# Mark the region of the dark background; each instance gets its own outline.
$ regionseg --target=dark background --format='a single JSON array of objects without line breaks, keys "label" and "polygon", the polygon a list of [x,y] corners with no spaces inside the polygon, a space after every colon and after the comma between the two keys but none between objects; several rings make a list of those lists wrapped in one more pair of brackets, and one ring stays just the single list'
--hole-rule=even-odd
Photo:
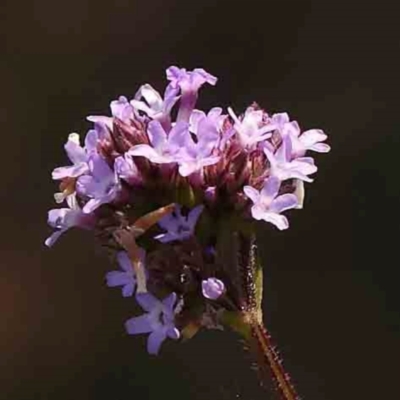
[{"label": "dark background", "polygon": [[207,331],[186,344],[166,343],[157,359],[146,356],[143,338],[125,336],[123,322],[133,314],[130,301],[122,298],[119,291],[104,286],[104,274],[112,268],[87,232],[73,231],[64,236],[53,249],[47,250],[42,243],[51,230],[46,226],[46,211],[53,206],[52,195],[56,188],[50,177],[51,170],[67,161],[62,148],[68,134],[75,130],[83,135],[89,127],[85,115],[108,113],[108,103],[122,93],[131,98],[140,84],[148,82],[162,91],[165,83],[164,70],[173,63],[186,68],[203,67],[220,78],[216,87],[202,90],[200,107],[232,106],[239,111],[255,99],[270,112],[286,111],[305,128],[321,127],[329,134],[330,154],[316,157],[320,169],[314,183],[308,187],[305,210],[290,214],[291,229],[283,233],[263,226],[261,244],[265,259],[265,316],[300,394],[305,400],[399,399],[399,331],[398,292],[399,188],[397,172],[400,128],[398,120],[399,28],[396,2],[334,1],[210,1],[157,0],[151,1],[40,1],[2,2],[0,27],[2,44],[0,79],[1,163],[0,398],[8,400],[108,400],[169,398],[201,400],[270,398],[259,390],[249,360],[232,334]]}]

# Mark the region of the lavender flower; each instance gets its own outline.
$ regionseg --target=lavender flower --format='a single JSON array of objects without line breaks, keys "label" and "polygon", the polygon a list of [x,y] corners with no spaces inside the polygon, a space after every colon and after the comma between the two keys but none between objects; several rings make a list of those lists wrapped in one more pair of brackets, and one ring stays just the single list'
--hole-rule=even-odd
[{"label": "lavender flower", "polygon": [[169,133],[167,136],[167,134],[159,121],[154,120],[149,123],[147,132],[152,146],[145,144],[134,145],[128,152],[129,155],[136,156],[141,156],[146,158],[152,162],[158,164],[162,164],[174,162],[176,161],[176,155],[184,142],[184,137],[188,130],[188,124],[184,122],[180,122],[176,123]]},{"label": "lavender flower", "polygon": [[168,337],[175,340],[179,339],[180,333],[174,324],[174,308],[177,298],[176,294],[172,293],[161,301],[149,293],[136,295],[136,300],[147,313],[140,316],[132,318],[125,322],[125,327],[128,333],[132,335],[146,333],[150,333],[147,342],[147,350],[149,354],[158,354],[162,342]]},{"label": "lavender flower", "polygon": [[[168,86],[165,91],[164,100],[160,95],[151,85],[145,84],[140,87],[133,100],[131,100],[131,104],[135,110],[144,112],[150,118],[160,121],[165,128],[169,128],[169,115],[172,108],[175,105],[179,98],[178,94],[180,89]],[[144,101],[140,100],[142,97]]]},{"label": "lavender flower", "polygon": [[116,100],[112,101],[110,104],[111,112],[113,116],[123,121],[126,121],[132,118],[133,118],[133,109],[130,103],[126,97],[125,96],[121,96]]},{"label": "lavender flower", "polygon": [[124,180],[128,183],[132,185],[141,182],[141,179],[139,171],[135,163],[132,158],[132,157],[128,152],[123,155],[116,158],[114,162],[114,168],[116,173],[118,177]]},{"label": "lavender flower", "polygon": [[202,293],[204,297],[208,299],[215,300],[219,298],[225,291],[225,287],[224,283],[220,280],[214,277],[212,277],[202,281]]},{"label": "lavender flower", "polygon": [[327,139],[327,135],[323,131],[319,129],[313,129],[305,131],[302,134],[299,126],[297,122],[293,121],[292,122],[284,124],[282,131],[282,136],[290,135],[292,143],[292,155],[295,157],[303,157],[307,150],[310,150],[321,153],[326,153],[330,151],[330,146],[323,142]]},{"label": "lavender flower", "polygon": [[46,240],[45,245],[49,247],[53,246],[54,244],[62,234],[68,230],[73,227],[90,228],[94,221],[93,217],[83,213],[77,204],[75,195],[67,197],[67,201],[69,208],[65,208],[53,209],[48,212],[48,224],[52,227],[56,229]]},{"label": "lavender flower", "polygon": [[159,226],[167,231],[166,233],[160,234],[154,237],[154,239],[158,240],[162,243],[166,243],[177,240],[184,240],[188,238],[194,234],[195,226],[200,215],[204,208],[204,206],[200,205],[193,208],[185,218],[181,213],[181,206],[177,205],[174,212],[162,218],[159,222]]},{"label": "lavender flower", "polygon": [[265,124],[263,121],[264,112],[261,110],[256,110],[250,106],[246,111],[244,116],[242,120],[238,118],[231,108],[228,108],[228,112],[234,121],[234,128],[238,134],[239,140],[243,147],[249,149],[253,149],[254,145],[267,139],[272,135],[271,131],[274,130],[274,125]]},{"label": "lavender flower", "polygon": [[102,204],[109,203],[115,200],[120,190],[120,183],[117,174],[112,170],[104,159],[99,155],[93,155],[89,161],[89,168],[91,175],[85,175],[78,178],[77,185],[77,190],[79,194],[91,198],[85,205],[82,210],[85,213],[91,213]]},{"label": "lavender flower", "polygon": [[[49,210],[48,223],[57,230],[45,241],[50,247],[63,232],[72,227],[92,228],[101,245],[113,251],[120,268],[105,274],[107,286],[121,288],[123,297],[134,296],[146,313],[128,320],[125,324],[128,334],[148,333],[147,351],[156,355],[166,338],[190,338],[201,329],[220,329],[223,325],[232,328],[243,336],[262,364],[260,370],[271,370],[284,399],[298,398],[270,342],[267,329],[262,325],[262,269],[256,251],[256,232],[253,223],[248,223],[248,216],[274,224],[280,230],[288,229],[289,223],[282,211],[304,207],[304,182],[313,182],[309,176],[317,171],[313,158],[304,156],[308,150],[324,153],[330,150],[322,130],[312,129],[302,133],[296,121],[290,121],[288,113],[269,114],[255,103],[238,116],[230,107],[225,115],[221,107],[213,107],[207,112],[195,108],[200,88],[205,84],[216,85],[217,78],[199,67],[191,71],[173,66],[166,70],[168,83],[162,97],[150,84],[142,84],[132,100],[122,96],[110,103],[111,116],[88,116],[88,120],[94,123],[94,129],[89,131],[82,147],[77,134],[70,134],[65,149],[72,165],[54,169],[52,178],[60,181],[60,193],[54,194],[57,202],[67,201],[69,208]],[[182,211],[183,204],[192,207],[187,213]],[[154,237],[153,230],[158,226],[162,231]],[[164,294],[173,292],[162,300]],[[201,224],[197,226],[201,214]]]},{"label": "lavender flower", "polygon": [[213,150],[217,147],[220,136],[216,124],[210,117],[203,116],[198,118],[194,124],[192,120],[192,127],[194,135],[198,138],[196,143],[190,133],[186,130],[182,145],[176,156],[176,160],[179,165],[179,174],[184,177],[191,175],[193,172],[201,170],[203,167],[216,164],[220,160],[220,156],[212,155]]},{"label": "lavender flower", "polygon": [[318,170],[314,164],[314,160],[310,157],[299,157],[293,159],[292,152],[292,140],[290,135],[282,137],[282,143],[275,154],[266,146],[264,148],[264,152],[270,163],[271,174],[283,181],[288,179],[295,178],[308,182],[312,182],[314,180],[307,176],[314,173]]},{"label": "lavender flower", "polygon": [[71,178],[75,178],[88,172],[89,170],[88,161],[90,156],[96,152],[97,134],[96,130],[90,130],[87,134],[85,140],[85,145],[83,148],[80,144],[79,134],[75,133],[70,134],[66,143],[64,146],[66,152],[73,165],[55,168],[52,173],[52,178],[55,180],[60,180],[68,177]]},{"label": "lavender flower", "polygon": [[[106,278],[107,284],[110,287],[122,286],[122,293],[123,297],[129,297],[133,295],[136,285],[136,279],[134,269],[128,255],[125,251],[121,251],[117,253],[117,259],[118,263],[122,270],[123,271],[111,271],[106,274]],[[141,249],[141,256],[143,260],[145,257],[145,253],[143,249]]]},{"label": "lavender flower", "polygon": [[211,85],[215,85],[218,79],[200,67],[188,72],[185,68],[179,68],[175,66],[172,66],[167,69],[167,78],[170,82],[169,87],[173,89],[179,88],[181,92],[181,96],[180,107],[178,112],[177,121],[189,121],[191,113],[194,109],[197,99],[198,91],[203,84],[208,83]]},{"label": "lavender flower", "polygon": [[170,82],[170,87],[175,88],[179,87],[182,93],[189,92],[197,92],[204,83],[208,83],[213,86],[217,83],[217,78],[201,68],[197,68],[192,71],[188,71],[184,68],[179,68],[175,66],[171,66],[166,70],[167,78]]},{"label": "lavender flower", "polygon": [[257,220],[264,220],[273,224],[279,229],[282,230],[287,229],[289,225],[286,217],[279,214],[283,211],[293,208],[295,208],[298,202],[296,196],[292,194],[284,194],[277,197],[281,183],[277,177],[272,176],[266,180],[261,192],[250,186],[245,186],[243,190],[247,197],[251,199],[253,203],[251,210],[252,216]]},{"label": "lavender flower", "polygon": [[87,120],[94,123],[97,127],[97,129],[102,131],[103,134],[98,136],[101,138],[105,136],[104,133],[108,136],[108,132],[103,131],[105,126],[111,132],[113,128],[113,117],[117,118],[127,123],[134,115],[133,108],[128,100],[125,96],[118,96],[120,97],[116,100],[111,101],[110,106],[112,117],[107,116],[103,116],[91,115],[87,117]]},{"label": "lavender flower", "polygon": [[204,111],[196,109],[192,111],[189,122],[190,126],[189,130],[197,136],[198,126],[199,121],[205,117],[206,117],[216,126],[218,131],[222,130],[224,120],[226,119],[227,115],[222,114],[223,109],[220,107],[214,107],[206,114]]}]

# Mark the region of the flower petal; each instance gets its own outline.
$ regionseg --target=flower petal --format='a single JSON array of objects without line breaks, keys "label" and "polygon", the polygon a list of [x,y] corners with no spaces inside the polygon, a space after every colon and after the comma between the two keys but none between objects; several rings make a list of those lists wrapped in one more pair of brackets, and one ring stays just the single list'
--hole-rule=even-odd
[{"label": "flower petal", "polygon": [[84,174],[88,172],[88,166],[86,162],[82,162],[71,166],[59,167],[54,169],[52,173],[52,179],[55,180],[59,180],[63,179],[67,177],[73,177],[71,178],[77,177]]},{"label": "flower petal", "polygon": [[257,203],[252,206],[251,211],[252,217],[257,220],[265,219],[264,218],[264,216],[266,212],[267,212],[265,207],[264,207],[260,204]]},{"label": "flower petal", "polygon": [[105,203],[105,200],[101,198],[96,198],[98,199],[90,199],[84,206],[82,210],[82,211],[84,214],[88,214],[96,210],[101,205]]},{"label": "flower petal", "polygon": [[147,342],[147,350],[149,354],[157,355],[159,352],[162,343],[166,338],[166,333],[165,328],[163,328],[152,332],[149,336]]},{"label": "flower petal", "polygon": [[67,141],[64,147],[67,154],[72,163],[75,164],[86,161],[86,154],[84,149],[80,146],[80,142],[79,135],[76,133],[71,133],[69,136]]},{"label": "flower petal", "polygon": [[301,157],[294,160],[290,163],[290,168],[291,170],[295,170],[299,172],[304,175],[309,175],[315,173],[317,170],[316,164],[315,166],[314,161],[311,157]]},{"label": "flower petal", "polygon": [[200,216],[204,208],[204,204],[203,206],[202,204],[195,207],[189,212],[188,219],[188,225],[190,226],[191,230],[194,230],[196,224],[198,219]]},{"label": "flower petal", "polygon": [[166,157],[161,156],[154,148],[146,144],[140,144],[132,147],[128,152],[129,155],[134,156],[141,156],[146,158],[152,162],[157,163],[163,163],[164,159],[166,159]]},{"label": "flower petal", "polygon": [[148,126],[147,133],[149,137],[150,142],[155,150],[160,153],[165,146],[166,146],[167,142],[167,135],[159,121],[155,120],[154,120],[150,122]]},{"label": "flower petal", "polygon": [[296,208],[298,204],[298,202],[297,197],[293,194],[284,194],[280,196],[279,196],[273,200],[269,208],[271,212],[281,213],[282,212],[289,209]]},{"label": "flower petal", "polygon": [[150,320],[148,314],[143,314],[143,315],[136,317],[134,317],[130,319],[125,322],[125,328],[129,335],[130,334],[139,334],[152,332],[152,328]]},{"label": "flower petal", "polygon": [[108,287],[113,287],[126,285],[132,281],[132,276],[129,276],[126,272],[118,271],[111,271],[106,274],[106,282]]},{"label": "flower petal", "polygon": [[180,334],[179,330],[175,327],[169,327],[166,333],[168,337],[174,340],[176,340],[180,338]]},{"label": "flower petal", "polygon": [[263,219],[267,222],[269,222],[276,226],[279,230],[284,230],[288,228],[289,224],[287,218],[283,215],[278,214],[271,212],[266,212],[263,217]]},{"label": "flower petal", "polygon": [[128,283],[122,288],[122,296],[125,297],[129,297],[133,295],[135,287],[135,282],[132,281]]},{"label": "flower petal", "polygon": [[197,135],[198,128],[198,124],[201,119],[206,117],[206,115],[203,111],[195,109],[195,110],[192,111],[189,121],[190,131],[196,135]]},{"label": "flower petal", "polygon": [[149,105],[152,110],[157,112],[161,112],[163,108],[163,100],[160,94],[149,84],[145,84],[141,86],[140,91],[141,95],[146,101]]},{"label": "flower petal", "polygon": [[99,138],[98,131],[99,130],[93,129],[92,129],[88,131],[85,138],[85,147],[86,151],[90,154],[90,153],[97,152],[97,146]]},{"label": "flower petal", "polygon": [[317,143],[325,141],[327,138],[327,136],[322,130],[318,129],[312,129],[304,132],[303,132],[299,138],[302,144],[307,148]]},{"label": "flower petal", "polygon": [[328,153],[331,149],[331,148],[328,144],[324,143],[317,143],[309,147],[309,149],[315,151],[315,152],[324,153]]},{"label": "flower petal", "polygon": [[58,239],[66,230],[62,229],[64,230],[59,230],[52,233],[45,241],[45,245],[48,247],[52,247],[54,244]]},{"label": "flower petal", "polygon": [[177,296],[175,292],[174,292],[162,300],[163,305],[168,309],[166,310],[172,311],[175,303],[177,299]]},{"label": "flower petal", "polygon": [[281,184],[281,182],[278,177],[272,175],[268,178],[266,180],[263,187],[260,192],[260,194],[264,202],[268,204],[275,198],[279,191]]},{"label": "flower petal", "polygon": [[168,138],[168,149],[171,154],[175,154],[183,147],[188,147],[188,140],[191,139],[189,131],[189,123],[182,121],[178,121],[174,126],[169,133]]},{"label": "flower petal", "polygon": [[127,272],[131,272],[133,271],[133,267],[130,259],[126,251],[121,251],[119,252],[118,252],[116,257],[117,259],[117,261],[122,270],[126,271]]},{"label": "flower petal", "polygon": [[260,192],[251,186],[244,186],[243,188],[244,194],[254,202],[252,203],[258,203],[258,202],[260,198]]},{"label": "flower petal", "polygon": [[112,170],[108,164],[106,160],[99,155],[95,154],[89,158],[88,163],[90,171],[95,180],[102,182],[114,179],[114,174]]}]

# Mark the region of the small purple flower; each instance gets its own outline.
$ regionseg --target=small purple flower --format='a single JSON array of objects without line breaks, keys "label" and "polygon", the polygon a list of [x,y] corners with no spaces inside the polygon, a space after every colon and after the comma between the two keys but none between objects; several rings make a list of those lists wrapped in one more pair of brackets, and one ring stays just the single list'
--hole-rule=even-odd
[{"label": "small purple flower", "polygon": [[310,150],[321,153],[326,153],[330,151],[330,146],[325,143],[321,143],[327,139],[327,135],[323,131],[319,129],[313,129],[305,131],[301,134],[301,129],[296,121],[292,121],[292,122],[284,124],[281,132],[282,136],[290,135],[292,143],[292,155],[295,157],[303,157],[307,150]]},{"label": "small purple flower", "polygon": [[113,128],[113,117],[115,117],[125,122],[126,122],[133,118],[134,114],[133,111],[134,111],[132,106],[128,100],[125,96],[118,96],[120,97],[116,100],[111,101],[110,106],[112,117],[107,116],[103,116],[91,115],[87,117],[87,120],[94,123],[104,127],[108,128],[111,132]]},{"label": "small purple flower", "polygon": [[73,165],[55,168],[52,173],[52,178],[55,180],[60,180],[68,177],[75,178],[88,172],[89,171],[88,160],[91,155],[96,153],[97,134],[96,130],[89,130],[85,139],[85,145],[83,148],[80,144],[80,139],[78,133],[71,133],[68,137],[68,139],[64,146],[66,152]]},{"label": "small purple flower", "polygon": [[270,132],[274,130],[274,125],[268,124],[265,125],[263,122],[263,116],[264,112],[261,110],[256,110],[250,107],[246,111],[244,116],[242,120],[237,117],[231,108],[228,108],[228,112],[234,121],[234,128],[238,134],[238,137],[240,142],[244,148],[250,149],[254,147],[254,145],[271,137],[272,133]]},{"label": "small purple flower", "polygon": [[167,78],[171,83],[167,86],[172,89],[180,88],[181,94],[180,105],[177,117],[177,121],[184,121],[188,122],[191,114],[194,109],[197,99],[198,91],[203,84],[208,83],[211,85],[215,85],[217,81],[217,78],[201,68],[197,68],[192,71],[188,71],[184,68],[179,68],[175,66],[171,66],[166,70]]},{"label": "small purple flower", "polygon": [[208,83],[213,86],[217,83],[217,78],[201,68],[197,68],[192,71],[188,71],[184,68],[179,68],[175,66],[171,66],[166,70],[167,78],[170,82],[170,86],[173,88],[179,87],[182,92],[197,92],[203,84]]},{"label": "small purple flower", "polygon": [[[133,295],[136,285],[136,279],[134,269],[128,255],[125,251],[117,252],[117,259],[118,263],[122,270],[123,271],[109,271],[106,275],[107,286],[111,287],[122,286],[122,293],[123,297],[129,297]],[[145,256],[145,251],[144,252],[143,248],[141,256],[144,260]]]},{"label": "small purple flower", "polygon": [[296,121],[290,121],[289,117],[287,113],[279,113],[277,114],[273,114],[271,118],[271,124],[275,126],[279,131],[282,137],[289,136],[291,137],[292,145],[292,156],[295,158],[304,156],[307,150],[310,150],[321,153],[326,153],[330,151],[330,147],[327,143],[321,143],[327,139],[327,135],[320,129],[313,129],[305,131],[301,134],[301,129]]},{"label": "small purple flower", "polygon": [[282,143],[275,153],[275,154],[266,146],[264,147],[264,151],[270,163],[271,173],[282,181],[293,178],[296,178],[307,182],[311,182],[314,180],[307,176],[314,173],[317,171],[317,167],[315,166],[313,158],[309,157],[300,157],[293,159],[292,152],[292,140],[290,135],[282,137]]},{"label": "small purple flower", "polygon": [[172,293],[161,301],[149,293],[136,294],[136,300],[147,313],[137,317],[134,317],[125,322],[125,327],[127,332],[132,335],[146,333],[150,333],[147,342],[147,350],[149,354],[158,354],[162,342],[168,337],[175,340],[179,339],[180,333],[174,324],[174,308],[177,298],[176,294]]},{"label": "small purple flower", "polygon": [[218,130],[222,130],[223,123],[227,115],[222,114],[222,108],[218,107],[211,108],[207,114],[204,111],[196,109],[192,111],[189,122],[190,126],[189,127],[189,131],[197,135],[199,121],[206,117],[215,124]]},{"label": "small purple flower", "polygon": [[[130,102],[134,109],[144,112],[149,118],[159,120],[164,120],[169,114],[172,108],[179,99],[178,93],[180,92],[178,88],[167,87],[164,96],[164,100],[160,95],[150,84],[145,84],[141,86],[136,94],[134,99]],[[143,97],[144,101],[141,100]]]},{"label": "small purple flower", "polygon": [[279,229],[282,230],[287,229],[289,225],[286,217],[280,214],[281,212],[289,209],[296,208],[298,203],[297,198],[294,194],[285,194],[278,196],[277,195],[279,191],[281,183],[277,177],[271,175],[265,182],[263,188],[259,191],[250,186],[244,186],[243,190],[247,197],[251,199],[253,203],[251,210],[252,216],[257,220],[264,220],[273,224]]},{"label": "small purple flower", "polygon": [[45,245],[49,247],[53,246],[54,244],[62,234],[68,230],[73,227],[89,228],[94,221],[92,216],[87,215],[82,212],[77,203],[75,195],[70,195],[72,196],[68,196],[67,201],[69,208],[62,208],[49,210],[48,215],[48,224],[52,227],[56,229],[45,241]]},{"label": "small purple flower", "polygon": [[140,182],[141,178],[137,167],[130,154],[126,153],[125,152],[124,156],[120,156],[115,159],[114,163],[114,167],[115,171],[119,177],[125,181],[130,184],[134,184]]},{"label": "small purple flower", "polygon": [[118,176],[115,171],[112,170],[104,159],[99,155],[95,155],[89,159],[89,169],[90,175],[84,175],[78,178],[77,185],[77,190],[79,194],[89,197],[90,199],[85,205],[82,210],[84,213],[88,213],[92,212],[100,206],[101,204],[110,203],[116,198],[121,188]]},{"label": "small purple flower", "polygon": [[117,118],[123,121],[129,121],[129,119],[133,118],[133,110],[132,106],[128,100],[125,96],[120,96],[118,99],[111,102],[110,105],[112,116]]},{"label": "small purple flower", "polygon": [[202,293],[204,297],[208,299],[215,300],[219,298],[225,291],[225,287],[224,283],[220,280],[214,277],[212,277],[202,281]]},{"label": "small purple flower", "polygon": [[184,142],[184,137],[188,130],[188,124],[184,122],[179,122],[174,125],[168,135],[167,134],[159,121],[154,120],[149,123],[147,131],[151,145],[141,144],[133,146],[128,152],[129,155],[136,156],[142,156],[154,163],[161,164],[175,162],[176,160],[175,156],[177,154]]},{"label": "small purple flower", "polygon": [[204,206],[200,205],[193,208],[185,218],[181,213],[181,206],[177,205],[174,212],[162,218],[158,223],[161,228],[166,230],[167,232],[153,237],[163,243],[166,243],[177,240],[183,240],[188,238],[194,234],[195,226],[200,215],[203,210]]},{"label": "small purple flower", "polygon": [[193,123],[192,126],[193,132],[197,138],[197,142],[194,141],[189,131],[186,131],[182,145],[176,157],[176,161],[178,162],[180,175],[184,177],[188,176],[194,172],[202,169],[203,167],[216,164],[220,160],[220,156],[212,155],[213,150],[217,147],[220,137],[217,127],[214,121],[210,118],[204,116],[197,119],[195,126]]}]

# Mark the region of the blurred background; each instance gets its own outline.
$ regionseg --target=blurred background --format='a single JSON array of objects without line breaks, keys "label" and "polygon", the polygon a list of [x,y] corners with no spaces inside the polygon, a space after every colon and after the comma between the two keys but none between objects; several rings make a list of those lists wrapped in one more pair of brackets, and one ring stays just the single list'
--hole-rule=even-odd
[{"label": "blurred background", "polygon": [[122,298],[118,289],[105,288],[104,276],[112,267],[89,233],[71,230],[50,251],[42,244],[51,230],[46,226],[47,210],[54,207],[52,195],[56,189],[49,172],[67,161],[62,147],[70,131],[85,134],[90,125],[84,118],[90,114],[108,114],[109,102],[121,94],[131,98],[142,83],[148,82],[161,91],[165,84],[165,69],[173,64],[191,69],[200,66],[220,78],[216,87],[202,89],[199,106],[205,109],[215,105],[242,110],[254,100],[270,112],[288,111],[305,128],[321,127],[329,136],[332,152],[315,158],[320,169],[313,184],[307,186],[305,210],[290,213],[291,228],[283,233],[265,225],[260,230],[260,245],[265,265],[264,315],[300,395],[306,400],[400,399],[398,377],[400,364],[398,288],[399,190],[397,170],[399,151],[398,93],[399,45],[398,11],[395,2],[335,1],[319,0],[291,1],[155,0],[151,1],[117,0],[110,2],[93,1],[3,0],[0,10],[1,165],[0,382],[1,400],[108,400],[176,398],[197,400],[268,399],[269,395],[259,389],[250,360],[233,334],[207,331],[185,344],[166,343],[157,359],[145,353],[145,338],[126,336],[122,323],[132,315],[132,303]]}]

